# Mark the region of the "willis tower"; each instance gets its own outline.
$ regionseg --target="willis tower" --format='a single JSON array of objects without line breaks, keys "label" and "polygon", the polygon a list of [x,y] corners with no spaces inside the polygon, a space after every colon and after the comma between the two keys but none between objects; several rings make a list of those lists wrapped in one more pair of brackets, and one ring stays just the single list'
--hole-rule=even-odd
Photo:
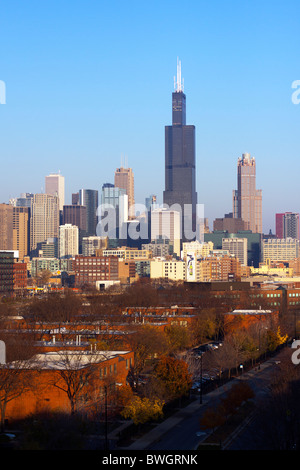
[{"label": "willis tower", "polygon": [[181,237],[183,241],[190,241],[195,238],[196,224],[196,210],[197,200],[195,170],[195,126],[191,125],[186,125],[186,96],[183,90],[183,82],[181,78],[181,63],[177,60],[177,81],[174,80],[174,91],[172,94],[172,126],[165,126],[165,190],[163,194],[163,204],[169,206],[178,205],[182,215]]}]

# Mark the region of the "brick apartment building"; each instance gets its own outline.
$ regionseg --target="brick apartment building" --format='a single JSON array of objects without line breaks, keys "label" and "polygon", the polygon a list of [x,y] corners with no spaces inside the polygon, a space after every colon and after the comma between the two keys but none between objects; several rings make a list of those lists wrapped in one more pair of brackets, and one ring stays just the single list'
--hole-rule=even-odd
[{"label": "brick apartment building", "polygon": [[83,285],[91,285],[95,286],[97,281],[115,281],[119,280],[119,262],[118,257],[112,256],[111,257],[105,256],[83,256],[79,255],[75,257],[74,269],[75,271],[75,287],[79,287]]},{"label": "brick apartment building", "polygon": [[[67,389],[67,383],[63,378],[62,370],[65,376],[76,371],[77,380],[89,382],[87,386],[83,387],[82,392],[76,396],[76,410],[90,416],[95,415],[99,416],[99,412],[103,411],[105,399],[105,390],[107,390],[107,401],[114,404],[116,388],[125,384],[130,367],[133,363],[133,352],[127,351],[99,351],[95,352],[81,351],[62,351],[36,355],[33,361],[19,372],[24,375],[24,380],[31,384],[17,399],[8,402],[5,417],[9,421],[16,419],[21,419],[33,413],[48,411],[57,411],[71,413],[71,405],[66,392],[62,390]],[[10,367],[14,367],[14,363],[10,363]],[[23,382],[19,379],[18,383]]]},{"label": "brick apartment building", "polygon": [[15,292],[27,288],[27,264],[25,263],[19,263],[15,262],[13,266],[13,270],[14,290]]}]

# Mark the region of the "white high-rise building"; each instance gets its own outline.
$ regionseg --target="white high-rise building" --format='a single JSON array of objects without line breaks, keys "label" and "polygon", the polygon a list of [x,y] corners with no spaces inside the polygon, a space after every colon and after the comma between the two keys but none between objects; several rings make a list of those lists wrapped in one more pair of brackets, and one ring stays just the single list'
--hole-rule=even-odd
[{"label": "white high-rise building", "polygon": [[63,211],[63,207],[65,203],[65,178],[60,173],[56,174],[53,173],[45,177],[45,193],[48,194],[55,196],[58,196],[59,200],[59,210]]},{"label": "white high-rise building", "polygon": [[66,224],[59,227],[59,256],[61,259],[72,258],[79,254],[79,231],[78,227],[70,224]]},{"label": "white high-rise building", "polygon": [[151,240],[154,241],[160,239],[169,239],[172,246],[173,244],[173,253],[180,257],[181,239],[181,212],[176,211],[163,208],[153,210],[151,216]]}]

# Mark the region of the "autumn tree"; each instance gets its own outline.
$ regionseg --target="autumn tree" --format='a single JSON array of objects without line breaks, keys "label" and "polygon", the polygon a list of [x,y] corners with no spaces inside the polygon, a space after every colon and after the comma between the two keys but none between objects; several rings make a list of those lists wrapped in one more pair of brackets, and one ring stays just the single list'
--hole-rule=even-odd
[{"label": "autumn tree", "polygon": [[223,411],[218,407],[208,407],[204,412],[201,418],[200,419],[200,426],[204,429],[205,429],[213,431],[220,426],[225,423],[225,419]]},{"label": "autumn tree", "polygon": [[128,329],[126,339],[131,349],[135,355],[134,365],[130,371],[130,375],[129,379],[136,388],[142,372],[145,371],[146,363],[155,357],[159,357],[167,352],[169,347],[165,336],[163,332],[155,327],[150,325],[136,325],[133,330]]},{"label": "autumn tree", "polygon": [[252,389],[249,384],[244,381],[239,381],[239,382],[232,385],[232,386],[225,396],[221,398],[221,402],[220,405],[223,409],[226,416],[227,417],[235,413],[242,403],[248,401],[254,397],[254,393]]},{"label": "autumn tree", "polygon": [[183,360],[174,358],[169,356],[163,356],[158,362],[154,368],[153,374],[154,382],[154,386],[159,394],[161,396],[165,399],[172,400],[176,399],[188,394],[189,391],[192,384],[192,376],[189,371],[187,363]]},{"label": "autumn tree", "polygon": [[168,341],[170,345],[170,350],[175,351],[180,351],[186,349],[191,346],[191,333],[189,328],[179,325],[175,324],[167,327],[166,327],[165,331]]},{"label": "autumn tree", "polygon": [[193,330],[194,342],[198,344],[203,343],[207,341],[214,340],[219,337],[223,329],[222,322],[222,316],[220,316],[214,308],[207,308],[202,310],[197,316],[197,319],[194,325]]},{"label": "autumn tree", "polygon": [[132,419],[135,425],[143,424],[151,420],[157,420],[163,417],[163,408],[164,402],[159,399],[152,399],[145,397],[141,397],[137,395],[133,395],[131,400],[127,402],[122,411],[121,414],[125,419]]}]

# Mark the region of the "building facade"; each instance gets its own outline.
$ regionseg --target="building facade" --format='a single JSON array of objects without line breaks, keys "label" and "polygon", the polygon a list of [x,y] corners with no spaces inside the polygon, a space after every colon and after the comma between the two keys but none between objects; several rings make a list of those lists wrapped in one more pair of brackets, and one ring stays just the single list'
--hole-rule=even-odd
[{"label": "building facade", "polygon": [[156,241],[161,239],[165,239],[170,241],[170,243],[173,247],[173,253],[180,257],[181,241],[181,216],[180,212],[174,210],[162,209],[154,209],[151,214],[151,241]]},{"label": "building facade", "polygon": [[30,226],[30,251],[36,250],[38,243],[46,241],[49,238],[58,238],[59,226],[59,197],[47,194],[35,194],[32,200]]},{"label": "building facade", "polygon": [[237,171],[237,190],[233,190],[233,217],[241,219],[247,224],[246,230],[250,230],[254,233],[262,233],[262,191],[256,189],[256,165],[255,158],[251,157],[249,153],[246,153],[238,158]]},{"label": "building facade", "polygon": [[0,250],[9,250],[13,249],[13,206],[9,204],[2,203],[0,206]]},{"label": "building facade", "polygon": [[14,289],[14,251],[0,251],[0,295],[3,296],[12,294]]},{"label": "building facade", "polygon": [[299,240],[291,238],[285,239],[264,239],[262,247],[263,257],[263,263],[267,263],[271,261],[279,261],[286,262],[298,258],[299,254]]},{"label": "building facade", "polygon": [[276,227],[276,238],[290,238],[299,239],[299,213],[286,212],[284,213],[277,213],[275,217]]},{"label": "building facade", "polygon": [[63,259],[72,258],[79,254],[79,232],[78,227],[70,224],[66,224],[59,227],[59,257]]},{"label": "building facade", "polygon": [[116,169],[114,177],[114,187],[125,190],[128,197],[128,213],[130,218],[135,218],[135,211],[134,206],[135,202],[134,191],[134,178],[133,169],[121,167]]},{"label": "building facade", "polygon": [[75,268],[75,287],[79,287],[86,284],[93,285],[95,286],[97,281],[117,281],[119,278],[119,273],[118,269],[119,261],[117,257],[112,256],[108,257],[102,256],[76,256],[75,259],[74,270]]},{"label": "building facade", "polygon": [[236,256],[239,260],[241,264],[241,265],[246,266],[247,264],[247,239],[245,238],[223,238],[222,241],[222,250],[226,250],[231,254]]},{"label": "building facade", "polygon": [[58,173],[59,174],[51,174],[45,177],[45,193],[53,196],[57,196],[59,199],[59,210],[62,212],[65,201],[65,179],[62,175]]},{"label": "building facade", "polygon": [[98,191],[90,189],[79,189],[79,201],[80,205],[86,207],[86,236],[96,236],[97,221],[98,221],[97,217],[98,203]]}]

